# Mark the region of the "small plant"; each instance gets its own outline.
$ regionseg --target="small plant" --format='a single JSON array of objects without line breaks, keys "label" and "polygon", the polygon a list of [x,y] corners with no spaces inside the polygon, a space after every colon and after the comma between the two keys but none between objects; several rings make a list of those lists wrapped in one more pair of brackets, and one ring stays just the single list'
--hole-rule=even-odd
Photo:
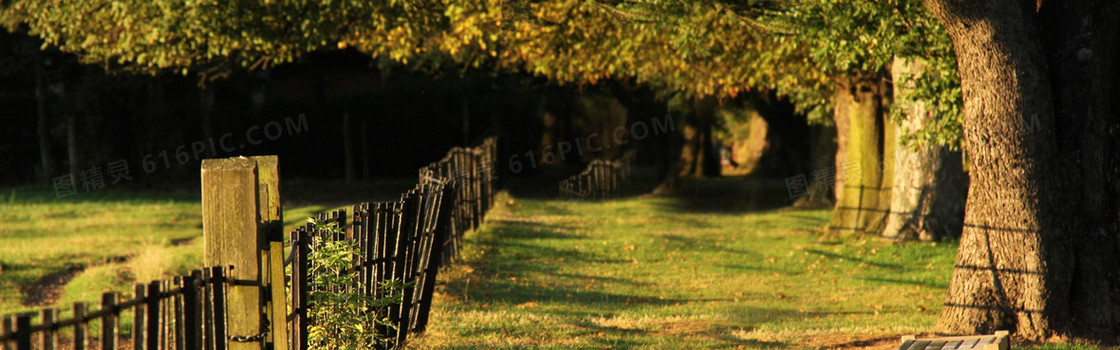
[{"label": "small plant", "polygon": [[346,240],[335,240],[334,237],[342,235],[343,231],[335,222],[318,222],[313,219],[307,219],[316,227],[309,256],[311,262],[310,299],[309,315],[313,321],[309,328],[309,344],[312,349],[371,349],[378,343],[393,349],[395,338],[387,334],[378,334],[378,325],[390,330],[398,328],[387,317],[388,306],[402,302],[401,292],[406,285],[398,280],[385,281],[376,287],[384,297],[378,298],[361,292],[365,286],[357,274],[352,271],[359,249],[357,242]]}]

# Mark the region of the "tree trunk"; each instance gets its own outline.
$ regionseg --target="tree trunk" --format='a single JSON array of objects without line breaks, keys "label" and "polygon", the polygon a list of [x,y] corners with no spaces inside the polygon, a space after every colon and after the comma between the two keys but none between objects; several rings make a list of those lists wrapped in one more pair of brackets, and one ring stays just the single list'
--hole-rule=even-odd
[{"label": "tree trunk", "polygon": [[[895,165],[890,211],[882,236],[890,238],[931,240],[947,237],[959,237],[962,223],[965,191],[964,177],[960,152],[951,150],[947,147],[930,143],[898,148],[894,159]],[[921,73],[924,68],[922,62],[896,58],[891,69],[895,98],[893,102],[896,108],[902,109],[905,116],[897,131],[898,136],[915,132],[936,118],[922,102],[911,101],[904,98],[913,88],[907,78]]]},{"label": "tree trunk", "polygon": [[1120,118],[1116,104],[1117,88],[1120,83],[1120,71],[1115,68],[1120,63],[1116,38],[1120,37],[1120,4],[1113,0],[1091,0],[1087,1],[1044,2],[1040,10],[1043,46],[1049,62],[1059,149],[1066,191],[1078,197],[1073,199],[1080,225],[1070,236],[1072,269],[1060,272],[1064,276],[1071,276],[1070,295],[1070,336],[1115,341],[1120,328],[1120,275],[1115,272],[1120,263],[1117,256],[1120,230],[1120,207],[1117,202],[1120,197],[1120,136]]},{"label": "tree trunk", "polygon": [[67,148],[69,171],[70,174],[77,176],[82,166],[78,142],[77,128],[76,125],[78,117],[76,113],[71,113],[67,115],[66,123],[67,139]]},{"label": "tree trunk", "polygon": [[51,178],[55,176],[57,172],[57,166],[53,154],[50,129],[50,116],[46,106],[46,101],[48,97],[48,93],[46,87],[45,69],[42,55],[36,54],[34,65],[35,81],[35,90],[37,113],[37,134],[40,153],[42,172],[42,179],[49,182]]},{"label": "tree trunk", "polygon": [[837,83],[833,101],[834,112],[833,116],[836,129],[836,144],[837,146],[833,168],[835,172],[834,191],[833,198],[839,200],[845,184],[844,181],[846,170],[844,165],[847,159],[849,123],[848,119],[849,111],[853,102],[851,94],[847,92],[847,87]]},{"label": "tree trunk", "polygon": [[821,125],[812,125],[809,132],[812,144],[810,150],[813,168],[810,185],[806,194],[795,201],[794,206],[801,207],[809,207],[834,206],[835,175],[833,170],[836,161],[837,143],[836,125],[827,126]]},{"label": "tree trunk", "polygon": [[1073,220],[1068,193],[1058,184],[1059,170],[1051,87],[1034,12],[1035,1],[992,0],[980,1],[927,0],[927,4],[949,32],[957,55],[965,108],[963,124],[965,147],[970,163],[970,181],[963,232],[946,303],[938,323],[942,331],[953,333],[985,333],[998,329],[1011,329],[1024,339],[1046,339],[1065,327],[1068,319],[1069,276],[1072,260],[1066,243],[1067,235],[1073,234],[1068,223]]},{"label": "tree trunk", "polygon": [[202,87],[198,89],[199,95],[199,111],[200,125],[203,139],[208,141],[215,140],[213,121],[213,114],[216,101],[214,87]]},{"label": "tree trunk", "polygon": [[718,99],[708,96],[693,99],[693,125],[686,127],[685,135],[686,141],[682,155],[683,169],[681,173],[681,177],[704,177],[719,176],[720,167],[718,158],[714,151],[711,138],[713,123],[718,106]]},{"label": "tree trunk", "polygon": [[354,181],[355,177],[354,161],[352,139],[352,131],[350,125],[350,116],[348,112],[343,112],[342,117],[342,136],[343,146],[344,172],[345,180],[348,184]]},{"label": "tree trunk", "polygon": [[846,158],[843,169],[844,179],[842,189],[838,197],[829,228],[832,232],[862,232],[879,234],[883,228],[890,206],[892,179],[894,165],[893,158],[897,142],[894,124],[889,121],[884,110],[885,85],[883,81],[877,77],[847,78],[842,80],[839,99],[846,99],[848,128]]}]

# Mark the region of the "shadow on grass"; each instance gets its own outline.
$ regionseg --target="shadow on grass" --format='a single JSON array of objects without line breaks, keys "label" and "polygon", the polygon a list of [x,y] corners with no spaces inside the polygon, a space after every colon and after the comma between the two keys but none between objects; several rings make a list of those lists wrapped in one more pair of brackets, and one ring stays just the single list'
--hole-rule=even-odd
[{"label": "shadow on grass", "polygon": [[668,202],[666,209],[689,213],[735,214],[754,212],[760,212],[774,210],[785,207],[791,204],[785,185],[784,180],[753,177],[724,177],[720,178],[696,179],[687,178],[679,180],[675,189],[672,194],[665,196],[673,200]]},{"label": "shadow on grass", "polygon": [[847,255],[824,251],[816,249],[803,249],[807,253],[838,260],[845,260],[885,269],[898,270],[903,270],[905,267],[901,264],[891,264],[872,261],[870,260]]}]

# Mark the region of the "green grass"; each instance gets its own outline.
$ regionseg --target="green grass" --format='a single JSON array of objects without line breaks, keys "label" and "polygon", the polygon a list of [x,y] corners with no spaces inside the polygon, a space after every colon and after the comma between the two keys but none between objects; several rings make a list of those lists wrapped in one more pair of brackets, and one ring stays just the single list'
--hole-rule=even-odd
[{"label": "green grass", "polygon": [[746,212],[709,209],[688,203],[688,199],[663,197],[594,202],[519,199],[498,205],[480,230],[469,237],[462,262],[445,274],[427,334],[414,342],[415,348],[481,349],[500,348],[762,348],[846,343],[854,341],[932,332],[947,285],[956,248],[954,244],[922,243],[898,244],[866,236],[828,237],[817,232],[828,221],[830,210],[766,210]]},{"label": "green grass", "polygon": [[[133,283],[165,278],[184,273],[203,265],[202,248],[201,208],[199,195],[188,191],[174,192],[134,192],[106,189],[58,199],[50,187],[22,187],[0,191],[0,315],[40,309],[27,304],[23,291],[47,276],[72,271],[78,271],[62,290],[53,306],[64,308],[77,301],[97,302],[104,291],[117,291],[131,296]],[[285,227],[290,228],[303,223],[307,217],[332,208],[307,204],[285,209]]]},{"label": "green grass", "polygon": [[[841,348],[871,343],[891,348],[901,334],[930,334],[946,290],[956,248],[954,243],[896,243],[865,236],[828,236],[820,233],[830,214],[828,209],[778,210],[773,203],[757,203],[758,198],[783,198],[784,193],[738,186],[735,180],[692,182],[681,197],[637,197],[604,202],[553,201],[551,193],[511,197],[505,193],[480,230],[469,233],[461,260],[442,272],[428,331],[409,345],[417,349],[567,348]],[[202,265],[199,195],[189,192],[132,192],[104,190],[58,200],[48,187],[0,190],[0,314],[30,311],[20,290],[48,275],[76,268],[82,269],[63,290],[57,306],[64,307],[74,301],[96,302],[103,291],[115,290],[130,296],[132,283],[181,273]],[[301,225],[306,217],[338,206],[338,202],[303,201],[285,208],[285,228]],[[1034,349],[1097,349],[1091,346],[1047,344]],[[129,317],[121,319],[127,334]]]}]

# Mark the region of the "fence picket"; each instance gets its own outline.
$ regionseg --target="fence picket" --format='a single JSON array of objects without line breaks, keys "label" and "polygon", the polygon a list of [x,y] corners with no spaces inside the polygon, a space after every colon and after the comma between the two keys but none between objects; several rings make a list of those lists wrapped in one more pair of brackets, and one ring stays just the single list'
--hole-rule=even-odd
[{"label": "fence picket", "polygon": [[145,333],[144,326],[146,325],[145,314],[143,307],[146,303],[146,286],[143,284],[134,284],[134,299],[138,303],[131,307],[133,308],[133,318],[131,334],[132,338],[132,349],[139,350],[145,349],[146,342],[144,339]]},{"label": "fence picket", "polygon": [[160,350],[161,324],[162,317],[161,315],[162,285],[160,281],[153,281],[148,284],[146,294],[148,298],[145,307],[147,324],[145,328],[145,348],[148,350]]},{"label": "fence picket", "polygon": [[55,326],[55,323],[58,319],[58,310],[54,309],[44,309],[40,311],[40,316],[41,324],[47,328],[40,332],[41,337],[40,341],[41,349],[46,350],[53,350],[57,341],[57,334]]},{"label": "fence picket", "polygon": [[[74,326],[73,332],[74,332],[73,338],[74,348],[76,350],[85,350],[87,343],[88,323],[84,322],[80,322]],[[77,302],[73,304],[73,317],[76,319],[84,319],[88,311],[88,304],[81,302]]]},{"label": "fence picket", "polygon": [[32,345],[31,340],[32,336],[31,327],[31,314],[23,314],[16,316],[16,322],[15,320],[16,327],[15,331],[16,335],[16,347],[20,350],[30,350]]},{"label": "fence picket", "polygon": [[115,292],[110,292],[102,294],[102,300],[101,309],[104,314],[101,319],[101,350],[116,350],[118,343],[119,324],[118,320],[119,312],[117,305],[119,298],[119,294]]},{"label": "fence picket", "polygon": [[225,289],[226,275],[224,267],[212,267],[212,276],[215,280],[211,283],[212,289],[212,300],[214,320],[213,321],[214,330],[213,331],[214,335],[213,342],[215,350],[226,350],[228,341],[226,330],[225,305],[226,301],[225,294]]}]

